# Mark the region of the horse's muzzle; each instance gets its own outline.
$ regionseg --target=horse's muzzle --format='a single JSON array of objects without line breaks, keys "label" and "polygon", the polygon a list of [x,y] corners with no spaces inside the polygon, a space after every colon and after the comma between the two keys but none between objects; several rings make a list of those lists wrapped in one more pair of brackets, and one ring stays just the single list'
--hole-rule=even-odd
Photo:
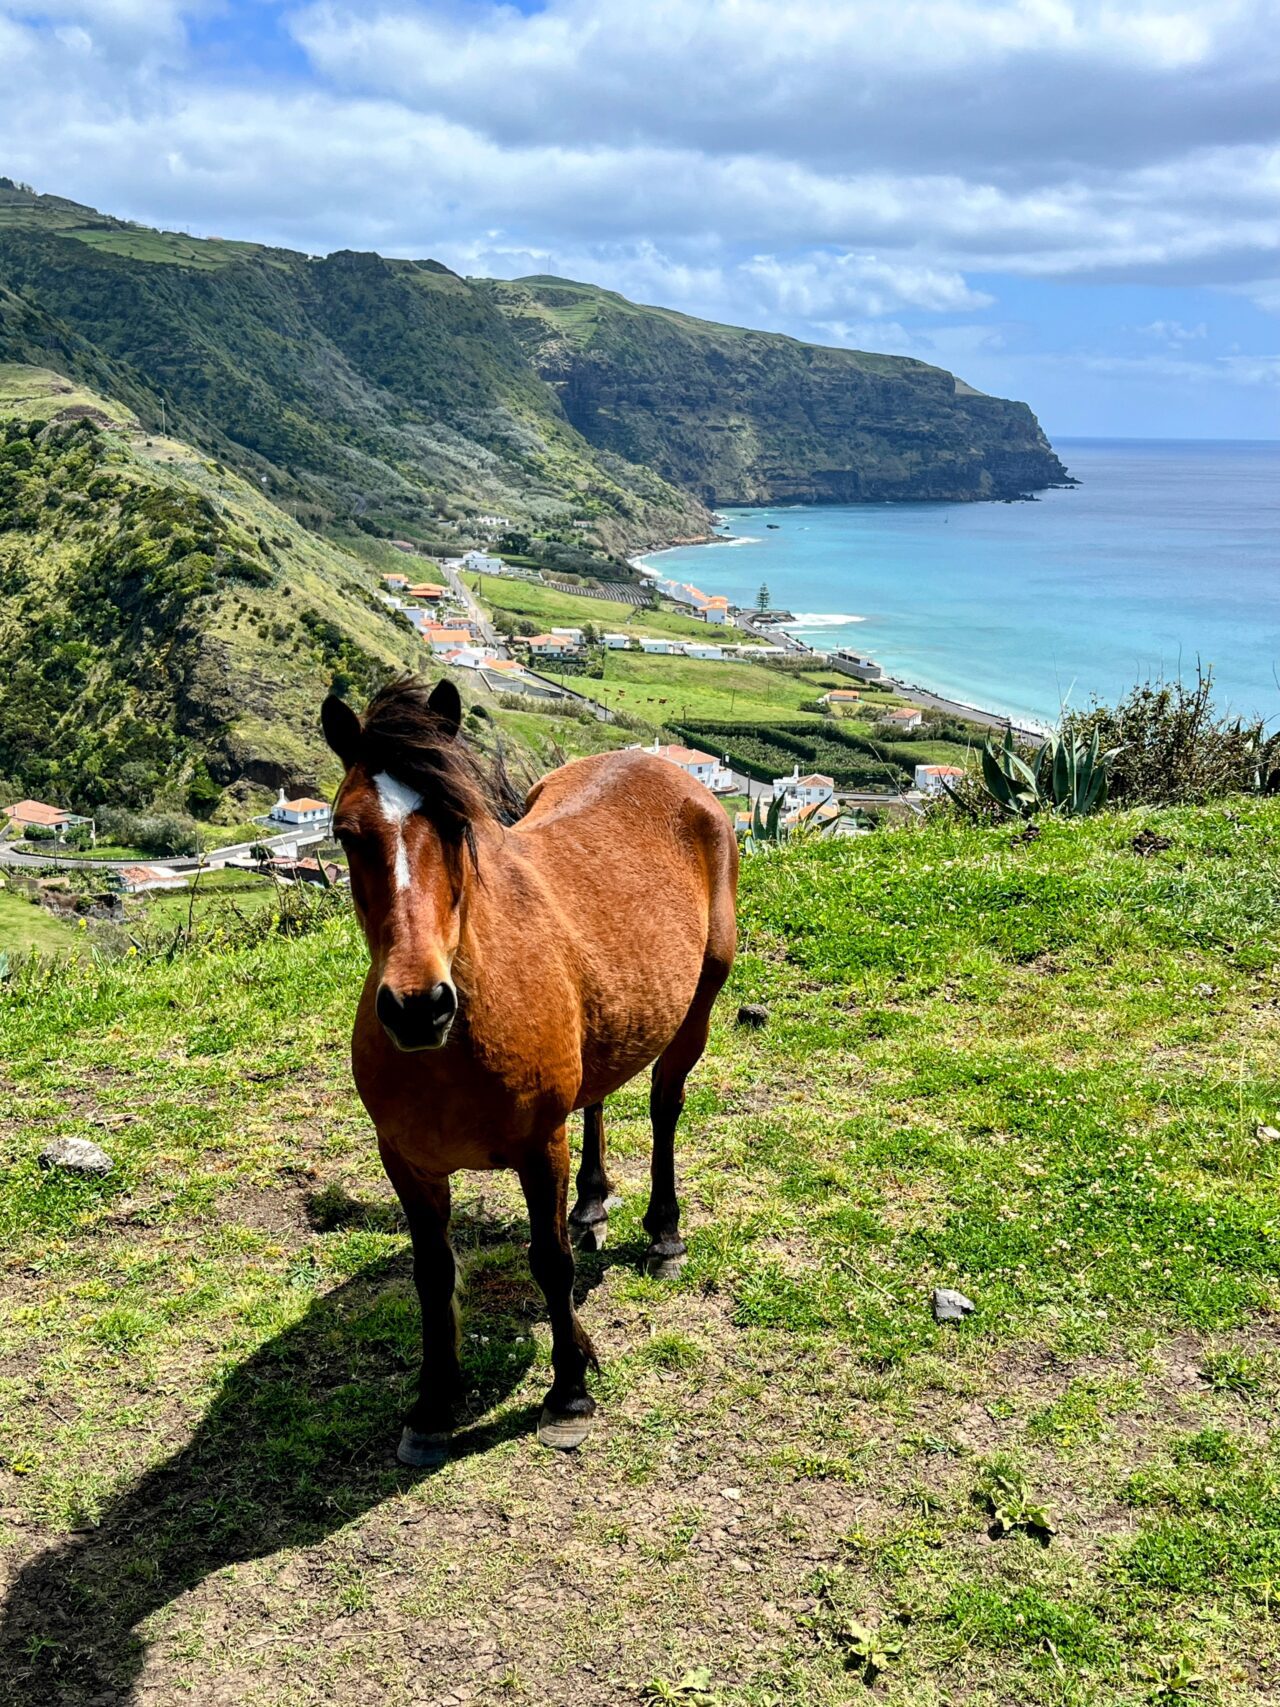
[{"label": "horse's muzzle", "polygon": [[406,1052],[441,1048],[447,1039],[458,1008],[457,992],[450,982],[441,982],[424,992],[397,992],[384,983],[379,986],[375,1004],[377,1017],[395,1046]]}]

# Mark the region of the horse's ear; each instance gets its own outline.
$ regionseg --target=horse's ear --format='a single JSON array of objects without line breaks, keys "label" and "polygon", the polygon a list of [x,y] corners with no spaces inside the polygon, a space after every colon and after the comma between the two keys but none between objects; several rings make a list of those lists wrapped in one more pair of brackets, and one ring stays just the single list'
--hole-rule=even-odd
[{"label": "horse's ear", "polygon": [[361,721],[357,713],[343,700],[335,694],[329,694],[323,702],[321,713],[322,729],[328,744],[348,770],[354,765],[359,753],[362,731]]},{"label": "horse's ear", "polygon": [[456,736],[460,727],[463,713],[460,694],[455,684],[446,678],[440,680],[433,689],[428,699],[428,709],[445,725],[448,736]]}]

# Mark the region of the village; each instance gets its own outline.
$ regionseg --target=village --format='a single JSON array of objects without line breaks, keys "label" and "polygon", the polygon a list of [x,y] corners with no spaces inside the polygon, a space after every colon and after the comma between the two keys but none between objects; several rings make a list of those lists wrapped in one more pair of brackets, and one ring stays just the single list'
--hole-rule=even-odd
[{"label": "village", "polygon": [[[762,667],[810,666],[829,672],[813,703],[824,719],[870,718],[888,741],[927,733],[928,708],[902,701],[875,660],[845,651],[817,652],[791,637],[764,612],[739,610],[726,598],[668,578],[583,585],[522,568],[488,548],[422,561],[427,577],[405,569],[379,571],[375,596],[415,631],[432,665],[455,673],[479,701],[569,715],[601,725],[594,747],[644,750],[684,771],[722,801],[740,840],[805,832],[844,837],[866,834],[877,813],[916,814],[965,774],[961,764],[922,761],[890,785],[842,788],[834,774],[799,763],[768,777],[694,741],[667,739],[676,697],[614,683],[608,659],[654,660],[660,688],[669,670],[697,666],[713,692],[722,672],[744,664],[763,679]],[[161,849],[120,845],[99,835],[98,821],[57,802],[29,798],[0,803],[0,906],[30,900],[55,920],[128,928],[179,919],[198,890],[201,907],[216,900],[249,912],[291,888],[341,889],[348,877],[330,826],[330,804],[316,793],[280,788],[275,802],[243,826],[198,826],[188,845]],[[511,611],[523,602],[537,608],[582,608],[582,621],[537,624]],[[404,556],[420,554],[413,541],[392,540],[390,546]],[[729,690],[728,706],[737,709],[736,686]],[[597,605],[605,621],[589,619]],[[497,528],[504,518],[480,519]]]}]

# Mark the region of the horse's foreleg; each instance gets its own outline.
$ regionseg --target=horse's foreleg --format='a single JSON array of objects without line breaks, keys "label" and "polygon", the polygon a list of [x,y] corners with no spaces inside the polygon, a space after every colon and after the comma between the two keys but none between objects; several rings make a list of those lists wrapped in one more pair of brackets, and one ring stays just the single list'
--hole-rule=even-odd
[{"label": "horse's foreleg", "polygon": [[605,1166],[605,1146],[602,1102],[584,1108],[582,1157],[576,1183],[577,1199],[568,1219],[571,1237],[578,1248],[587,1251],[600,1251],[606,1242],[610,1185]]},{"label": "horse's foreleg", "polygon": [[592,1343],[577,1317],[573,1302],[574,1262],[566,1215],[570,1161],[567,1132],[562,1124],[545,1147],[521,1168],[519,1175],[529,1212],[531,1233],[530,1268],[547,1301],[553,1337],[553,1384],[547,1395],[538,1429],[543,1444],[565,1450],[578,1446],[587,1435],[595,1405],[586,1389],[586,1371],[599,1366]]},{"label": "horse's foreleg", "polygon": [[412,1242],[415,1286],[420,1306],[423,1351],[418,1398],[408,1414],[396,1455],[402,1463],[419,1469],[444,1462],[461,1384],[458,1350],[459,1333],[455,1294],[456,1266],[449,1239],[451,1196],[448,1178],[424,1178],[407,1167],[396,1153],[383,1147],[383,1163],[405,1211]]}]

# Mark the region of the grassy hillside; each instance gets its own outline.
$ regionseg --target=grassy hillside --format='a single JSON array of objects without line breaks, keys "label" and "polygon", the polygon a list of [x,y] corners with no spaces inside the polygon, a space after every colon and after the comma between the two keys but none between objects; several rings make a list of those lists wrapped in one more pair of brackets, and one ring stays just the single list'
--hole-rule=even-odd
[{"label": "grassy hillside", "polygon": [[[511,1179],[462,1175],[455,1196],[471,1421],[444,1471],[424,1478],[397,1468],[391,1452],[416,1350],[406,1241],[347,1075],[346,1038],[363,955],[347,920],[307,937],[151,966],[122,962],[0,985],[3,1190],[0,1194],[0,1553],[10,1590],[0,1674],[22,1707],[86,1700],[216,1698],[256,1707],[459,1699],[830,1707],[862,1697],[864,1626],[888,1659],[875,1695],[897,1707],[1126,1704],[1183,1697],[1243,1706],[1274,1694],[1280,1519],[1277,1170],[1280,1115],[1280,804],[1044,822],[1039,841],[944,824],[746,861],[739,962],[692,1089],[678,1148],[691,1260],[674,1285],[636,1273],[647,1166],[646,1088],[637,1082],[605,1114],[623,1195],[605,1254],[581,1260],[583,1314],[604,1358],[597,1432],[572,1460],[540,1451],[531,1432],[547,1377],[548,1333],[526,1269],[524,1217]],[[39,1173],[36,1152],[64,1132],[103,1142],[118,1164],[105,1185],[77,1184]],[[960,1287],[977,1309],[959,1328],[934,1325],[933,1286]],[[732,1027],[739,1000],[771,1006],[765,1032]],[[1149,824],[1172,845],[1143,859],[1131,842]]]},{"label": "grassy hillside", "polygon": [[152,429],[160,425],[162,400],[171,426],[330,526],[357,519],[433,540],[476,512],[501,512],[519,523],[543,526],[578,516],[595,518],[600,537],[620,544],[701,530],[706,519],[701,507],[645,469],[625,466],[607,447],[596,452],[578,434],[488,298],[439,264],[343,252],[320,258],[258,246],[147,230],[53,197],[37,196],[0,183],[0,300],[0,358],[55,366],[126,401]]},{"label": "grassy hillside", "polygon": [[1009,497],[1065,479],[1065,471],[1028,406],[983,395],[940,368],[916,360],[805,344],[784,336],[719,325],[659,308],[642,307],[599,287],[547,276],[514,281],[476,281],[506,315],[537,369],[557,391],[569,420],[592,442],[651,468],[713,506],[737,503],[881,501],[887,499],[975,499]]},{"label": "grassy hillside", "polygon": [[0,703],[0,777],[33,794],[93,805],[144,805],[166,793],[176,805],[206,775],[217,788],[286,782],[314,786],[332,776],[333,762],[319,735],[316,708],[334,678],[358,694],[380,676],[422,661],[422,645],[374,597],[366,568],[285,515],[248,482],[176,439],[144,434],[126,408],[45,369],[0,364],[0,667],[6,690]]}]

